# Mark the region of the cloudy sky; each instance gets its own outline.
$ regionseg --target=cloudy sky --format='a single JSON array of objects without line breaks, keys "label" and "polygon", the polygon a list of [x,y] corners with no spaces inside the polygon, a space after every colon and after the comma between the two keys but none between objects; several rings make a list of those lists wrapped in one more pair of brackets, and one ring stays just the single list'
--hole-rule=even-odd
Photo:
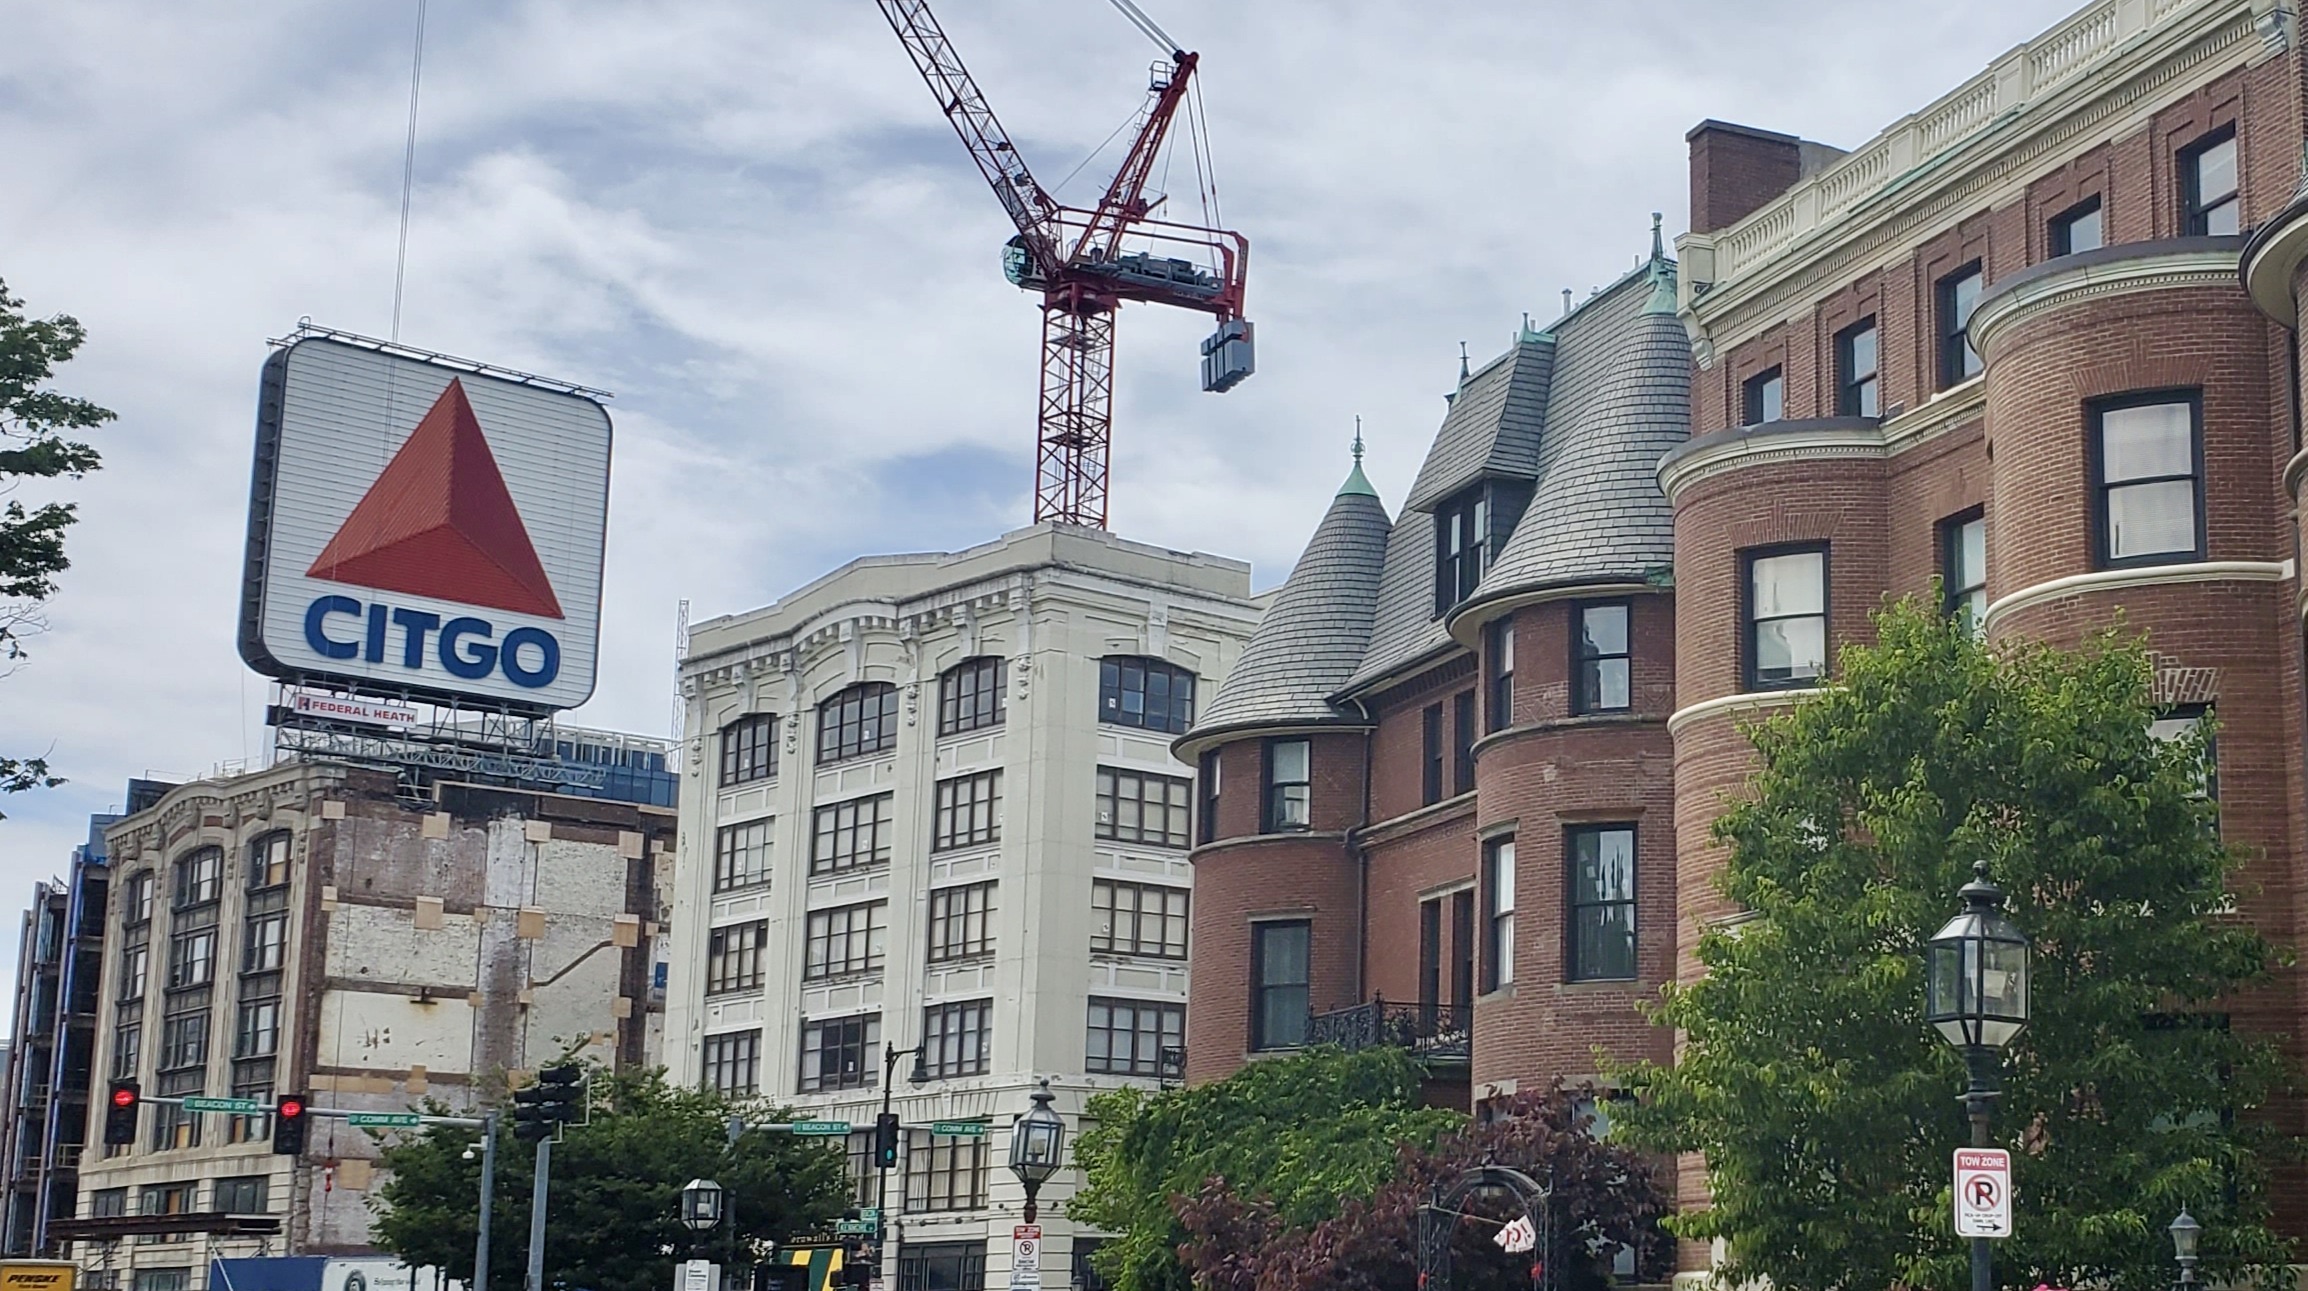
[{"label": "cloudy sky", "polygon": [[[1028,520],[1038,313],[998,272],[1008,226],[869,0],[441,0],[429,12],[402,339],[410,343],[612,390],[617,430],[600,688],[577,721],[660,734],[669,727],[675,606],[702,618],[753,607],[855,555],[971,545]],[[1113,526],[1126,537],[1251,559],[1260,588],[1280,580],[1343,472],[1354,416],[1365,418],[1373,481],[1396,502],[1441,414],[1463,339],[1479,360],[1503,349],[1524,310],[1545,318],[1633,264],[1655,210],[1684,227],[1687,127],[1710,115],[1852,146],[2070,11],[2071,0],[1571,3],[1566,0],[1143,0],[1203,62],[1204,99],[1226,221],[1251,237],[1260,374],[1225,397],[1199,394],[1196,349],[1206,318],[1138,307],[1120,325]],[[233,627],[256,381],[266,344],[302,319],[381,336],[390,324],[415,0],[301,0],[272,4],[0,1],[0,278],[36,312],[78,315],[92,339],[57,384],[119,411],[99,437],[107,465],[79,487],[71,570],[29,664],[0,682],[0,748],[48,755],[70,785],[0,802],[0,908],[52,872],[131,775],[189,777],[263,754],[264,685],[237,662]],[[947,31],[1045,184],[1072,172],[1139,105],[1154,49],[1101,0],[939,0]],[[1107,152],[1062,193],[1088,201],[1115,157]]]}]

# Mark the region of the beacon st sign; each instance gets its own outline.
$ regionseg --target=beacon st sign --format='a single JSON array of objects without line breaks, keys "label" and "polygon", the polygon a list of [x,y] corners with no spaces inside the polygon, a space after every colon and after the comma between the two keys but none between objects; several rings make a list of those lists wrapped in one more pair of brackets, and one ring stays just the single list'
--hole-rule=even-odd
[{"label": "beacon st sign", "polygon": [[611,430],[606,410],[579,390],[336,338],[307,336],[273,353],[263,371],[239,637],[242,656],[256,671],[286,680],[344,685],[363,692],[541,711],[581,705],[594,689]]}]

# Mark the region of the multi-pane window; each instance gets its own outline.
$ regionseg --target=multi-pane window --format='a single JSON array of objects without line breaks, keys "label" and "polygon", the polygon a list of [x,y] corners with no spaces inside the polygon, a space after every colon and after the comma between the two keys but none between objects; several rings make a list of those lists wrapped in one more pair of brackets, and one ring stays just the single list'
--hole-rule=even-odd
[{"label": "multi-pane window", "polygon": [[1095,773],[1097,795],[1095,833],[1098,838],[1163,847],[1187,847],[1190,838],[1191,782],[1181,778],[1102,767]]},{"label": "multi-pane window", "polygon": [[244,933],[240,968],[243,973],[277,972],[283,968],[288,920],[284,893],[276,891],[250,895],[244,919]]},{"label": "multi-pane window", "polygon": [[1493,991],[1514,981],[1515,844],[1511,837],[1488,842],[1483,851],[1483,897],[1485,918],[1483,968],[1484,989]]},{"label": "multi-pane window", "polygon": [[177,1267],[139,1268],[134,1270],[131,1291],[188,1291],[191,1271],[188,1267]]},{"label": "multi-pane window", "polygon": [[1182,735],[1192,725],[1194,712],[1195,674],[1160,660],[1131,656],[1106,657],[1100,661],[1100,722]]},{"label": "multi-pane window", "polygon": [[146,869],[122,881],[120,906],[124,925],[149,923],[153,910],[155,877],[152,871]]},{"label": "multi-pane window", "polygon": [[921,1070],[928,1078],[939,1079],[986,1074],[990,1065],[990,1042],[991,1000],[973,1000],[933,1005],[924,1008]]},{"label": "multi-pane window", "polygon": [[1512,617],[1491,622],[1485,629],[1485,649],[1489,679],[1487,729],[1494,732],[1512,725],[1513,716],[1515,635]]},{"label": "multi-pane window", "polygon": [[707,1089],[731,1096],[746,1096],[758,1092],[761,1033],[758,1029],[705,1036],[703,1043],[702,1085]]},{"label": "multi-pane window", "polygon": [[1304,1045],[1309,1018],[1310,984],[1310,922],[1302,920],[1260,922],[1253,925],[1251,1047],[1255,1050],[1296,1048]]},{"label": "multi-pane window", "polygon": [[988,881],[960,886],[934,889],[930,894],[928,960],[937,963],[980,956],[991,952],[993,941],[991,917],[995,907],[996,883]]},{"label": "multi-pane window", "polygon": [[[230,1096],[269,1105],[274,1099],[274,1058],[267,1057],[253,1060],[237,1060],[232,1064]],[[235,1143],[263,1141],[269,1137],[271,1130],[270,1115],[244,1115],[230,1117],[227,1121],[227,1141]]]},{"label": "multi-pane window", "polygon": [[1217,750],[1203,752],[1199,759],[1200,800],[1197,827],[1197,841],[1205,845],[1216,840],[1222,777],[1220,754]]},{"label": "multi-pane window", "polygon": [[1187,889],[1096,878],[1093,882],[1093,922],[1089,944],[1092,952],[1183,959],[1187,956],[1190,893]]},{"label": "multi-pane window", "polygon": [[94,1218],[112,1218],[123,1217],[128,1214],[127,1201],[127,1190],[124,1186],[104,1189],[91,1190],[87,1215]]},{"label": "multi-pane window", "polygon": [[1476,714],[1477,698],[1474,689],[1459,692],[1453,699],[1453,793],[1460,794],[1471,792],[1475,787],[1475,761],[1473,747],[1478,734]]},{"label": "multi-pane window", "polygon": [[1747,379],[1743,384],[1743,422],[1748,425],[1757,425],[1780,420],[1784,413],[1784,380],[1782,368],[1775,366]]},{"label": "multi-pane window", "polygon": [[1474,593],[1490,560],[1491,520],[1489,490],[1480,484],[1437,506],[1434,516],[1436,542],[1435,563],[1436,615],[1442,615]]},{"label": "multi-pane window", "polygon": [[2051,256],[2058,257],[2096,249],[2104,245],[2104,223],[2101,197],[2094,195],[2054,216],[2048,227],[2048,249]]},{"label": "multi-pane window", "polygon": [[1573,712],[1581,714],[1627,710],[1631,705],[1631,606],[1625,602],[1577,605],[1575,613]]},{"label": "multi-pane window", "polygon": [[1749,554],[1746,563],[1746,659],[1747,685],[1750,690],[1781,689],[1810,685],[1825,674],[1827,662],[1827,551],[1822,548]]},{"label": "multi-pane window", "polygon": [[206,988],[170,993],[165,1000],[158,1070],[165,1071],[204,1067],[207,1062],[210,991]]},{"label": "multi-pane window", "polygon": [[853,1204],[863,1207],[875,1205],[879,1190],[879,1166],[876,1156],[876,1132],[870,1129],[852,1131],[844,1137],[843,1146],[845,1171],[851,1185],[850,1199]]},{"label": "multi-pane window", "polygon": [[172,909],[181,909],[216,902],[221,892],[222,847],[201,847],[177,861],[173,871]]},{"label": "multi-pane window", "polygon": [[2168,392],[2106,400],[2090,408],[2094,514],[2098,563],[2103,567],[2181,559],[2202,559],[2204,552],[2201,475],[2200,396],[2194,392]]},{"label": "multi-pane window", "polygon": [[1163,1051],[1183,1049],[1185,1010],[1184,1003],[1092,997],[1088,1001],[1085,1071],[1093,1073],[1154,1077],[1163,1075]]},{"label": "multi-pane window", "polygon": [[742,718],[723,728],[721,735],[720,785],[725,788],[773,777],[777,771],[776,715],[757,714]]},{"label": "multi-pane window", "polygon": [[141,1064],[142,1017],[140,1001],[135,1017],[116,1017],[112,1043],[111,1079],[134,1079],[139,1075]]},{"label": "multi-pane window", "polygon": [[1836,339],[1837,412],[1841,417],[1875,417],[1880,415],[1880,370],[1879,331],[1872,317],[1839,332]]},{"label": "multi-pane window", "polygon": [[[2176,740],[2197,732],[2211,715],[2209,706],[2201,704],[2187,704],[2167,707],[2160,716],[2149,724],[2149,735],[2160,742]],[[2204,737],[2203,761],[2198,772],[2198,789],[2202,796],[2217,802],[2218,795],[2217,772],[2217,734],[2206,730]]]},{"label": "multi-pane window", "polygon": [[2226,126],[2193,144],[2180,155],[2185,231],[2191,235],[2232,235],[2241,232],[2237,141],[2234,126]]},{"label": "multi-pane window", "polygon": [[1942,565],[1943,612],[1960,619],[1975,636],[1984,633],[1984,616],[1986,607],[1985,532],[1984,513],[1975,509],[1942,522],[1940,529]]},{"label": "multi-pane window", "polygon": [[1001,726],[1005,719],[1006,662],[997,656],[968,659],[944,673],[940,679],[939,735],[948,735]]},{"label": "multi-pane window", "polygon": [[766,935],[766,921],[756,921],[714,929],[709,936],[706,991],[708,995],[758,989],[763,981],[763,952]]},{"label": "multi-pane window", "polygon": [[932,851],[937,851],[996,842],[1000,839],[1001,770],[995,769],[938,781],[935,786]]},{"label": "multi-pane window", "polygon": [[216,1179],[211,1188],[211,1210],[218,1213],[248,1215],[265,1214],[267,1209],[267,1177],[259,1175]]},{"label": "multi-pane window", "polygon": [[823,764],[882,753],[896,747],[898,691],[891,683],[861,683],[843,690],[818,707],[818,762]]},{"label": "multi-pane window", "polygon": [[[152,1106],[152,1131],[150,1143],[154,1150],[196,1147],[201,1143],[202,1116],[176,1105],[154,1102]],[[205,1086],[205,1071],[197,1066],[182,1070],[159,1072],[155,1092],[163,1096],[201,1095]]]},{"label": "multi-pane window", "polygon": [[1567,975],[1570,981],[1628,979],[1636,977],[1635,831],[1631,825],[1577,826],[1566,830],[1566,854],[1570,876]]},{"label": "multi-pane window", "polygon": [[[905,1207],[907,1212],[977,1210],[986,1205],[987,1185],[988,1136],[940,1136],[923,1129],[909,1129],[905,1167]],[[982,1259],[978,1267],[982,1277]]]},{"label": "multi-pane window", "polygon": [[897,1291],[986,1291],[986,1243],[982,1240],[962,1242],[905,1243],[899,1252]]},{"label": "multi-pane window", "polygon": [[805,1022],[803,1029],[802,1062],[799,1083],[801,1093],[872,1087],[877,1083],[880,1040],[879,1014],[862,1014],[845,1017]]},{"label": "multi-pane window", "polygon": [[1310,827],[1311,789],[1311,744],[1306,739],[1275,739],[1264,744],[1263,766],[1265,779],[1262,832],[1271,833],[1305,830]]},{"label": "multi-pane window", "polygon": [[1976,261],[1939,280],[1936,287],[1939,384],[1941,388],[1951,387],[1981,372],[1982,362],[1973,345],[1969,330],[1971,317],[1981,293],[1983,281],[1981,266]]},{"label": "multi-pane window", "polygon": [[[205,911],[209,920],[206,924],[172,929],[170,936],[166,986],[171,990],[208,984],[214,977],[217,930],[213,923],[214,909]],[[175,922],[184,922],[181,914]]]},{"label": "multi-pane window", "polygon": [[124,928],[116,985],[115,998],[121,1001],[141,1001],[146,992],[151,951],[150,947],[151,923],[147,921]]},{"label": "multi-pane window", "polygon": [[718,893],[759,885],[770,881],[770,859],[774,820],[763,819],[718,828],[716,835],[716,857],[713,890]]},{"label": "multi-pane window", "polygon": [[884,863],[890,860],[892,795],[880,794],[816,807],[813,816],[812,874],[824,874]]},{"label": "multi-pane window", "polygon": [[811,980],[882,969],[886,954],[887,902],[876,901],[811,912],[806,923],[804,979]]},{"label": "multi-pane window", "polygon": [[1433,805],[1443,798],[1445,746],[1443,704],[1438,703],[1427,706],[1422,712],[1422,805]]},{"label": "multi-pane window", "polygon": [[238,1007],[233,1055],[237,1059],[275,1056],[278,1052],[281,1030],[281,1000],[278,974],[257,974],[242,978]]},{"label": "multi-pane window", "polygon": [[247,849],[248,870],[247,887],[253,891],[285,885],[290,879],[291,835],[285,831],[276,831],[262,836],[252,842]]},{"label": "multi-pane window", "polygon": [[147,1216],[186,1215],[194,1212],[196,1201],[196,1185],[188,1182],[144,1186],[140,1199],[140,1214]]}]

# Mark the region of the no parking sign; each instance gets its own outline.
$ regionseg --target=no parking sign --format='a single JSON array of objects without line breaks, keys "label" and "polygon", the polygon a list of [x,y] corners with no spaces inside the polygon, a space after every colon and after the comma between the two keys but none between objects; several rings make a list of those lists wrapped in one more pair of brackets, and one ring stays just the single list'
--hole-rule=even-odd
[{"label": "no parking sign", "polygon": [[2004,1149],[1958,1149],[1954,1155],[1954,1205],[1956,1234],[1972,1238],[2003,1238],[2012,1232],[2010,1156]]}]

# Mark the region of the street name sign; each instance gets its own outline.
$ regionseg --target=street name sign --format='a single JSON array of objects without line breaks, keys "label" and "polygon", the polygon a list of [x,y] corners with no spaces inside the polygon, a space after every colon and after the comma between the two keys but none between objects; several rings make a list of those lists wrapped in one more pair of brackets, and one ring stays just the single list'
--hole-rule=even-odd
[{"label": "street name sign", "polygon": [[1042,1284],[1040,1265],[1042,1242],[1042,1230],[1038,1224],[1020,1224],[1013,1227],[1013,1259],[1009,1286],[1015,1291],[1038,1291]]},{"label": "street name sign", "polygon": [[852,1128],[847,1121],[795,1121],[788,1123],[787,1127],[792,1134],[808,1136],[836,1136],[847,1135]]},{"label": "street name sign", "polygon": [[411,1128],[420,1126],[422,1122],[421,1114],[412,1112],[385,1113],[377,1112],[355,1112],[346,1114],[347,1123],[352,1127]]},{"label": "street name sign", "polygon": [[989,1130],[985,1123],[972,1121],[936,1121],[931,1124],[930,1131],[933,1135],[970,1137],[985,1136]]},{"label": "street name sign", "polygon": [[243,1114],[250,1115],[265,1113],[271,1109],[254,1099],[219,1097],[186,1096],[181,1104],[186,1111]]},{"label": "street name sign", "polygon": [[845,1219],[836,1221],[834,1230],[837,1235],[857,1235],[872,1236],[878,1231],[879,1225],[877,1220],[860,1218],[856,1220]]},{"label": "street name sign", "polygon": [[1954,1200],[1956,1235],[1969,1238],[2004,1238],[2012,1234],[2010,1153],[2001,1149],[1964,1148],[1954,1152]]}]

